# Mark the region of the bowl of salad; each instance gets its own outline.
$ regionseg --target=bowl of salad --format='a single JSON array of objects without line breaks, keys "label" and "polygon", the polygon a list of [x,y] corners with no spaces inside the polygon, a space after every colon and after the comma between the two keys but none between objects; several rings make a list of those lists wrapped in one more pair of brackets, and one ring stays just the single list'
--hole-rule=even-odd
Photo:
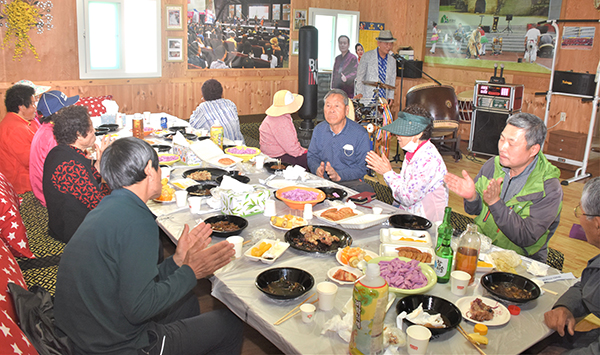
[{"label": "bowl of salad", "polygon": [[276,191],[276,197],[283,202],[292,209],[303,210],[305,204],[310,204],[314,206],[318,203],[323,201],[326,197],[325,193],[321,190],[314,188],[295,186],[287,186],[289,187],[282,188]]},{"label": "bowl of salad", "polygon": [[258,155],[261,153],[260,149],[254,147],[240,146],[233,146],[235,147],[226,148],[224,153],[241,158],[243,162],[246,162]]}]

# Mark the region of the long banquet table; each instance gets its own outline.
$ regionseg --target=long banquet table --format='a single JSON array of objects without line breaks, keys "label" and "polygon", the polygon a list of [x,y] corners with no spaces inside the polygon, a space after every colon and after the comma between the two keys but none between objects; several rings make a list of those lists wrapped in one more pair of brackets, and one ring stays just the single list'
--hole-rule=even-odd
[{"label": "long banquet table", "polygon": [[[294,267],[304,269],[313,275],[316,284],[327,279],[327,270],[338,265],[334,255],[315,255],[290,248],[271,265],[253,261],[243,256],[217,271],[211,279],[213,286],[212,295],[229,307],[237,316],[256,329],[283,352],[289,354],[347,354],[349,345],[333,332],[321,333],[324,323],[336,315],[343,316],[342,309],[351,296],[353,286],[340,286],[337,295],[335,308],[330,312],[317,311],[314,322],[306,324],[297,316],[276,327],[273,323],[307,297],[316,291],[316,286],[300,298],[293,300],[273,300],[258,290],[254,284],[256,276],[264,270],[275,267]],[[544,293],[537,300],[521,305],[522,313],[517,316],[512,316],[509,322],[502,326],[489,327],[489,343],[483,350],[489,354],[518,354],[549,335],[551,331],[543,322],[543,313],[551,309],[558,297],[574,282],[570,281],[557,281],[543,286],[559,295]],[[192,215],[187,208],[178,209],[172,205],[162,206],[149,201],[149,206],[158,217],[157,222],[176,243],[185,223],[191,226],[218,212],[201,215]],[[455,329],[430,341],[427,353],[432,354],[450,353],[455,354],[474,354],[478,352]],[[362,230],[345,230],[353,237],[353,244],[375,252],[379,252],[379,234],[382,224]],[[285,232],[272,228],[267,217],[261,214],[246,218],[250,225],[239,234],[248,241],[256,230],[265,229],[273,233],[278,239],[283,240]],[[429,294],[444,298],[454,303],[460,298],[451,293],[449,283],[435,285]],[[251,184],[255,184],[269,175],[265,170],[250,172]],[[468,288],[467,296],[480,295],[484,292],[478,281],[482,274],[478,274],[476,285]],[[391,206],[378,201],[373,201],[367,205],[384,207],[384,213],[403,213]],[[335,184],[312,175],[309,184],[316,186],[335,186]],[[386,325],[395,325],[395,301],[386,314]],[[277,214],[282,215],[292,211],[282,202],[276,200]],[[468,332],[473,332],[474,324],[463,319],[461,325]],[[177,178],[186,168],[176,168],[171,174],[171,179]],[[517,270],[519,274],[531,278],[522,265]],[[432,227],[429,231],[435,241],[436,231]],[[371,213],[370,209],[357,207],[365,213]],[[324,224],[313,218],[312,225]],[[549,274],[558,274],[557,270],[550,268]],[[255,243],[244,246],[244,252]],[[350,189],[337,185],[350,193]],[[406,348],[400,348],[401,352],[406,353]],[[525,265],[529,259],[524,258]]]}]

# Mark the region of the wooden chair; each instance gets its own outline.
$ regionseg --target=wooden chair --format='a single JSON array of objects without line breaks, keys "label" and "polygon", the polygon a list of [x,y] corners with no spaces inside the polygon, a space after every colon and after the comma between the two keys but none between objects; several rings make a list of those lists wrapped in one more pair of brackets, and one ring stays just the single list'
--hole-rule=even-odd
[{"label": "wooden chair", "polygon": [[392,191],[386,184],[379,183],[379,182],[368,178],[364,178],[365,182],[372,186],[376,194],[378,200],[391,205],[395,202]]}]

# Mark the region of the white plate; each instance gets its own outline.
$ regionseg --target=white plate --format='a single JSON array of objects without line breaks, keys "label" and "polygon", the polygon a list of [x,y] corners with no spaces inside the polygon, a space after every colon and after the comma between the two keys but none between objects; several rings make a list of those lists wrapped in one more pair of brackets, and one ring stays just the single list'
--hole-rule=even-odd
[{"label": "white plate", "polygon": [[291,180],[273,179],[267,183],[267,186],[274,189],[279,189],[291,186],[296,186],[307,187],[306,185],[298,184],[295,180]]},{"label": "white plate", "polygon": [[[242,161],[242,159],[231,155],[224,154],[219,156],[208,159],[207,162],[209,164],[219,168],[228,168],[233,166],[237,163]],[[219,160],[225,158],[232,159],[233,163],[226,165],[219,162]]]},{"label": "white plate", "polygon": [[[345,266],[352,267],[348,265],[343,263],[340,258],[342,250],[343,249],[338,249],[338,251],[336,254],[336,259],[340,265]],[[379,256],[378,254],[372,251],[367,250],[363,249],[364,252],[365,250],[366,255],[370,256],[371,258],[375,258]],[[354,268],[352,269],[357,269],[355,268]]]},{"label": "white plate", "polygon": [[[489,298],[478,296],[467,296],[469,297],[464,297],[458,300],[455,304],[461,311],[462,315],[464,319],[473,323],[483,324],[487,326],[498,326],[506,324],[510,319],[510,314],[507,308],[499,302]],[[468,317],[467,312],[470,310],[471,302],[477,298],[480,298],[485,304],[493,308],[494,308],[494,318],[491,320],[482,322],[476,321]]]},{"label": "white plate", "polygon": [[[266,264],[273,264],[288,248],[290,244],[283,242],[276,240],[267,239],[263,239],[255,244],[244,253],[245,256],[254,261],[260,261]],[[261,257],[252,256],[251,253],[252,248],[257,247],[262,242],[268,243],[272,245],[271,249],[267,250]],[[273,254],[273,258],[264,258],[265,254],[269,254],[274,247],[278,250]]]},{"label": "white plate", "polygon": [[[300,226],[304,226],[308,224],[305,219],[304,222],[300,225],[295,225],[289,228],[280,227],[273,224],[271,220],[269,218],[269,222],[272,227],[276,229],[284,231],[288,231],[292,229],[293,228]],[[285,218],[282,216],[277,216],[283,218]]]},{"label": "white plate", "polygon": [[313,212],[313,215],[318,219],[327,223],[332,224],[340,224],[344,222],[344,221],[348,221],[359,216],[365,215],[364,214],[364,213],[356,209],[352,209],[352,210],[355,214],[356,215],[350,217],[335,221],[326,218],[321,216],[321,214],[330,209],[333,208],[337,208],[338,210],[345,207],[332,207],[321,210]]},{"label": "white plate", "polygon": [[363,276],[361,272],[356,269],[349,266],[337,266],[328,270],[327,275],[332,281],[341,285],[352,285],[355,283],[353,282],[341,281],[334,278],[333,277],[334,274],[340,269],[344,270],[352,274],[357,277],[357,279]]}]

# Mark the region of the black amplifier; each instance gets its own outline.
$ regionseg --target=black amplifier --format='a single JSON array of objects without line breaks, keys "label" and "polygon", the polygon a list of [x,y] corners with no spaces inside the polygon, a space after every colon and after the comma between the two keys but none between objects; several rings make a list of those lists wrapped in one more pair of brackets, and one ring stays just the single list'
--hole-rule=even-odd
[{"label": "black amplifier", "polygon": [[568,93],[578,95],[593,96],[595,90],[596,84],[594,81],[595,75],[593,74],[580,73],[569,71],[555,71],[552,89],[553,92]]}]

